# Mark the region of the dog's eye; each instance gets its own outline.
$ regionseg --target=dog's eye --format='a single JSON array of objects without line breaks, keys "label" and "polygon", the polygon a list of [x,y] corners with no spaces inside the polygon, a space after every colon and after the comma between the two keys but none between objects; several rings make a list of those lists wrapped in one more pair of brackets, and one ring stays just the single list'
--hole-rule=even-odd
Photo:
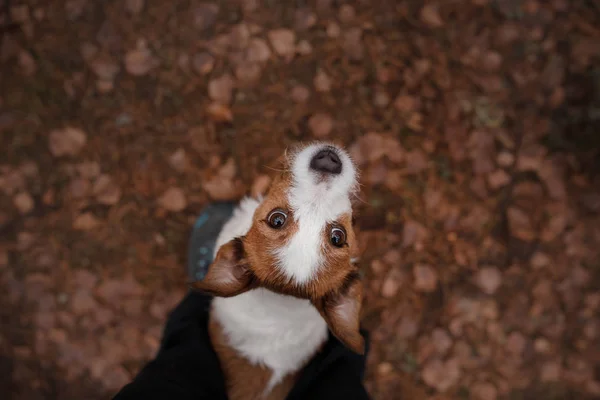
[{"label": "dog's eye", "polygon": [[283,227],[284,226],[287,219],[287,214],[284,212],[280,210],[273,210],[269,215],[267,219],[268,224],[273,228],[275,229],[279,229]]},{"label": "dog's eye", "polygon": [[344,230],[338,227],[335,227],[331,229],[330,238],[331,244],[337,247],[342,247],[346,242],[346,234]]}]

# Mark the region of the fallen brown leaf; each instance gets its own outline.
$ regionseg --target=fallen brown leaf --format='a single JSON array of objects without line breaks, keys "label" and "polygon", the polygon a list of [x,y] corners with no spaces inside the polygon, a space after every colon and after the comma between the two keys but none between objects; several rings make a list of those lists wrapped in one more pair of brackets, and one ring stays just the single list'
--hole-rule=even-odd
[{"label": "fallen brown leaf", "polygon": [[309,127],[313,134],[317,138],[324,138],[328,136],[331,132],[333,128],[333,120],[329,114],[323,113],[316,113],[309,119],[308,123]]},{"label": "fallen brown leaf", "polygon": [[85,213],[76,217],[73,223],[73,228],[77,230],[89,231],[95,229],[99,225],[99,221],[93,214],[89,213]]},{"label": "fallen brown leaf", "polygon": [[102,204],[109,205],[113,205],[117,204],[120,199],[121,195],[121,191],[119,187],[115,184],[111,177],[107,175],[100,175],[94,183],[92,191],[98,202]]},{"label": "fallen brown leaf", "polygon": [[268,37],[271,44],[276,53],[281,56],[286,58],[290,58],[294,55],[295,49],[295,43],[296,37],[294,32],[288,29],[276,29],[272,30],[268,33]]},{"label": "fallen brown leaf", "polygon": [[147,74],[159,64],[158,60],[153,56],[151,52],[147,47],[145,43],[140,43],[137,48],[127,52],[125,56],[125,68],[128,73],[135,76],[142,76]]},{"label": "fallen brown leaf", "polygon": [[81,129],[72,127],[68,127],[52,131],[49,135],[49,149],[53,156],[58,157],[67,155],[72,156],[78,154],[86,143],[87,139],[86,134]]},{"label": "fallen brown leaf", "polygon": [[426,292],[433,292],[437,287],[438,280],[437,273],[431,266],[423,264],[417,264],[413,267],[414,285],[415,289],[419,291]]},{"label": "fallen brown leaf", "polygon": [[13,203],[17,209],[21,214],[26,214],[33,210],[35,204],[33,198],[28,192],[22,192],[13,197]]},{"label": "fallen brown leaf", "polygon": [[217,122],[229,122],[233,121],[233,116],[232,112],[230,108],[222,104],[218,103],[211,103],[207,108],[207,113],[211,119]]},{"label": "fallen brown leaf", "polygon": [[171,187],[157,200],[158,204],[165,209],[172,212],[177,212],[181,211],[186,208],[187,204],[185,194],[181,188],[175,187]]},{"label": "fallen brown leaf", "polygon": [[227,105],[231,103],[233,95],[233,91],[235,82],[230,74],[225,74],[217,78],[211,79],[208,85],[208,93],[210,98],[216,102]]}]

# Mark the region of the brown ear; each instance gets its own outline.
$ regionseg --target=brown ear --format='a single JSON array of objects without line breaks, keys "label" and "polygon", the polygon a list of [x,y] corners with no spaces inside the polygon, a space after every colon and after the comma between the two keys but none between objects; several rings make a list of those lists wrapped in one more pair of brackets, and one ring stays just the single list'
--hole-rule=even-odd
[{"label": "brown ear", "polygon": [[357,278],[353,278],[351,282],[342,290],[333,294],[329,294],[314,303],[317,308],[327,323],[332,333],[346,346],[355,352],[360,354],[364,354],[364,339],[360,333],[360,311],[362,303],[362,282]]},{"label": "brown ear", "polygon": [[242,239],[236,238],[221,246],[204,279],[200,281],[190,282],[190,288],[219,297],[232,297],[247,291],[254,287],[254,277],[249,268],[248,262],[245,257],[244,247]]}]

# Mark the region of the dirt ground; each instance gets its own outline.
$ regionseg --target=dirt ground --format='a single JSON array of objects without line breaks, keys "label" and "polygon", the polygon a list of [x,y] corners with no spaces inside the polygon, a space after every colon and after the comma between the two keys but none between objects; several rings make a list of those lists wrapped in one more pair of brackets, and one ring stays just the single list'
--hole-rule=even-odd
[{"label": "dirt ground", "polygon": [[600,2],[579,0],[314,0],[208,0],[105,0],[7,0],[1,13],[0,94],[0,390],[3,399],[95,399],[108,397],[125,384],[156,351],[166,314],[185,294],[186,244],[194,217],[212,200],[232,199],[263,191],[283,149],[297,142],[323,138],[347,145],[362,170],[358,223],[364,253],[361,262],[367,289],[363,320],[373,337],[366,384],[374,399],[599,399],[600,393]]}]

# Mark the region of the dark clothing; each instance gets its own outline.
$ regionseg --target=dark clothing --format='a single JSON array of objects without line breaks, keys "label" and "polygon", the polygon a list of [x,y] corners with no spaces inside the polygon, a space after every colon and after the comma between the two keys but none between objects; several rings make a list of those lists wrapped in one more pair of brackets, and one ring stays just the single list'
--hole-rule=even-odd
[{"label": "dark clothing", "polygon": [[[152,400],[156,399],[177,400],[227,399],[224,380],[217,356],[211,346],[208,331],[208,312],[210,304],[210,298],[191,291],[171,314],[167,323],[160,349],[156,358],[147,365],[132,382],[126,386],[115,396],[113,400],[130,400],[135,399]],[[326,399],[369,399],[362,382],[366,357],[358,355],[345,348],[336,338],[330,335],[328,341],[321,352],[316,355],[300,374],[299,379],[287,399],[292,400],[309,399],[313,400]]]}]

